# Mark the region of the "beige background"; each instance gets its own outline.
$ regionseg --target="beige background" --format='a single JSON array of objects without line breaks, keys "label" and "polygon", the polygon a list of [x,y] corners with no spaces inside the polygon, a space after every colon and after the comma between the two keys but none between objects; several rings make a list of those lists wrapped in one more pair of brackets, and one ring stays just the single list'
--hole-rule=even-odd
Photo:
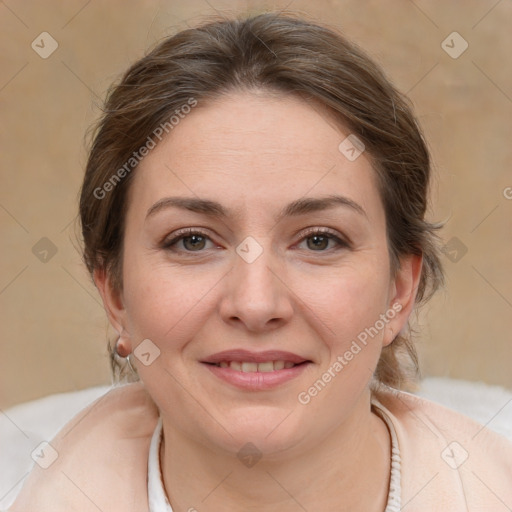
[{"label": "beige background", "polygon": [[[450,248],[444,259],[448,280],[446,291],[439,294],[421,317],[422,335],[419,341],[424,374],[484,381],[512,388],[512,198],[512,151],[510,132],[512,108],[512,68],[510,62],[512,7],[511,1],[339,1],[227,2],[218,0],[105,2],[69,1],[4,1],[0,3],[0,27],[1,63],[0,96],[2,118],[0,158],[1,162],[0,217],[3,245],[0,278],[1,328],[0,349],[0,408],[51,393],[73,390],[110,382],[106,349],[107,323],[99,298],[85,271],[74,243],[77,197],[86,158],[83,136],[98,114],[97,105],[110,83],[149,47],[164,36],[203,20],[209,13],[256,12],[274,8],[294,10],[334,25],[370,52],[400,89],[409,93],[429,139],[436,165],[432,218],[448,221],[443,235]],[[58,43],[57,51],[44,60],[30,46],[41,32],[49,32]],[[470,44],[467,50],[455,60],[440,45],[455,30]],[[44,263],[34,254],[48,246],[47,237],[58,251]],[[462,244],[468,252],[452,252],[455,243]],[[454,50],[460,49],[460,41],[454,40]]]}]

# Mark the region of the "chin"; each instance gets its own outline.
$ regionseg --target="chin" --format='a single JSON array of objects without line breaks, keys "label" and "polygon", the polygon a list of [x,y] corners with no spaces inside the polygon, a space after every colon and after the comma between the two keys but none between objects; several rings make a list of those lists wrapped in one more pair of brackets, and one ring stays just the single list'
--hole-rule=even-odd
[{"label": "chin", "polygon": [[210,442],[240,458],[246,452],[253,450],[258,454],[276,460],[280,458],[304,439],[304,432],[310,432],[310,426],[301,426],[297,424],[297,416],[293,414],[292,410],[280,407],[256,407],[252,406],[236,410],[222,420],[222,424],[226,426],[227,433],[223,428],[221,438],[210,438]]}]

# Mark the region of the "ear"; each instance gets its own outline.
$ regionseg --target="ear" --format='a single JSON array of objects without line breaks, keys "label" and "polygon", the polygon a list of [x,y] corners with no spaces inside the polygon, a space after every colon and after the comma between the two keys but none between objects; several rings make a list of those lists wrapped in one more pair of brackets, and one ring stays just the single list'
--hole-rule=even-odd
[{"label": "ear", "polygon": [[414,308],[422,269],[422,256],[411,254],[400,258],[400,266],[391,282],[389,303],[386,315],[389,319],[383,341],[383,347],[391,344],[395,337],[406,327],[408,319]]},{"label": "ear", "polygon": [[129,334],[126,330],[127,322],[127,315],[123,300],[122,292],[116,290],[112,283],[112,279],[104,269],[96,269],[93,273],[93,278],[96,286],[100,294],[110,323],[120,336],[123,351],[131,352],[131,341]]}]

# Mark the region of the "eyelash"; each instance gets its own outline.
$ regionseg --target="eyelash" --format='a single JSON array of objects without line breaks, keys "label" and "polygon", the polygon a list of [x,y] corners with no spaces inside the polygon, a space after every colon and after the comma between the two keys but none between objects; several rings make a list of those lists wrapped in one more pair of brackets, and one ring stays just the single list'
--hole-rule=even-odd
[{"label": "eyelash", "polygon": [[[336,242],[339,246],[334,248],[316,251],[309,251],[312,252],[324,253],[345,248],[349,248],[350,244],[346,241],[342,239],[333,231],[328,228],[310,228],[303,233],[300,242],[314,236],[322,236]],[[178,252],[177,249],[173,248],[178,242],[186,238],[196,235],[210,240],[210,237],[206,233],[193,228],[187,228],[177,232],[170,240],[164,240],[162,244],[162,248],[173,252]],[[190,255],[206,251],[205,250],[193,251],[184,250],[183,252],[190,254]]]}]

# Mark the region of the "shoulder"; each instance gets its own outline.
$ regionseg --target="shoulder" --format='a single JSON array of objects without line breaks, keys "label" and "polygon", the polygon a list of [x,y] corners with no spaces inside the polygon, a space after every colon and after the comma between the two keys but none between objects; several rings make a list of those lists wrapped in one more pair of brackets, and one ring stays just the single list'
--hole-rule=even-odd
[{"label": "shoulder", "polygon": [[406,500],[412,500],[417,504],[421,503],[434,508],[442,504],[451,506],[454,511],[470,509],[501,510],[506,502],[508,507],[512,506],[512,442],[468,417],[441,405],[413,394],[388,388],[376,392],[376,398],[390,417],[397,432],[402,461],[402,490]]},{"label": "shoulder", "polygon": [[[379,391],[376,397],[380,403],[386,407],[400,424],[407,426],[410,432],[419,435],[429,434],[433,438],[442,439],[455,438],[471,440],[471,445],[477,448],[484,447],[489,450],[493,445],[502,450],[505,455],[510,454],[512,449],[512,441],[463,414],[440,404],[405,391],[401,391],[390,388]],[[511,462],[506,458],[507,463]]]},{"label": "shoulder", "polygon": [[58,457],[46,470],[36,465],[28,477],[18,497],[9,510],[13,512],[22,511],[54,512],[78,510],[82,512],[102,510],[117,511],[145,510],[147,506],[147,458],[150,441],[158,419],[158,410],[140,382],[113,388],[74,417],[49,444]]}]

